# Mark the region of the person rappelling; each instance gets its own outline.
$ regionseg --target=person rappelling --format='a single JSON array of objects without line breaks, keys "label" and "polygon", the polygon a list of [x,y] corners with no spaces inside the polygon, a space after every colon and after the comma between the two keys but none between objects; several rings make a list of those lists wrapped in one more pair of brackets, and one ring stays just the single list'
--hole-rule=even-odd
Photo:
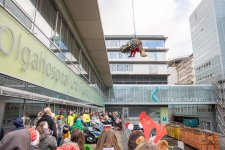
[{"label": "person rappelling", "polygon": [[136,53],[139,52],[140,52],[140,56],[142,57],[146,57],[147,55],[144,49],[143,48],[142,43],[138,38],[137,40],[136,33],[135,21],[134,14],[134,9],[133,0],[132,1],[132,7],[133,17],[134,33],[134,38],[133,38],[124,45],[123,44],[120,48],[120,51],[123,53],[130,53],[129,57],[135,57]]},{"label": "person rappelling", "polygon": [[147,55],[144,49],[143,50],[142,42],[138,39],[136,37],[135,35],[135,37],[126,43],[126,45],[122,45],[120,49],[122,53],[130,53],[129,57],[135,57],[136,53],[139,52],[140,52],[140,56],[142,57],[146,57]]}]

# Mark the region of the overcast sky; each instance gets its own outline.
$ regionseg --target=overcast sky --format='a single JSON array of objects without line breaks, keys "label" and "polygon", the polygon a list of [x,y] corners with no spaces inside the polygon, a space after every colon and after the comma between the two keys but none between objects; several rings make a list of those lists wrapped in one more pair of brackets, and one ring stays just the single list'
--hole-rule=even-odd
[{"label": "overcast sky", "polygon": [[[201,0],[134,0],[134,13],[135,17],[136,33],[143,35],[163,35],[169,38],[166,42],[166,47],[170,49],[167,54],[167,59],[188,55],[192,53],[192,49],[190,32],[189,21],[189,17],[193,11],[197,6]],[[101,14],[104,33],[106,35],[113,35],[134,34],[133,20],[132,9],[132,0],[98,0]]]}]

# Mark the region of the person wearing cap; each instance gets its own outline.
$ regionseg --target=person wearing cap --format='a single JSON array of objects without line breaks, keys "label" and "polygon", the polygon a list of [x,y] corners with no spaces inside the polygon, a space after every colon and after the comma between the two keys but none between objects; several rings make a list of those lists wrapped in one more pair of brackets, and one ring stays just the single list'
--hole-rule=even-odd
[{"label": "person wearing cap", "polygon": [[15,118],[17,119],[13,121],[13,123],[15,127],[15,129],[13,129],[14,131],[17,130],[24,129],[23,119],[21,117],[17,117],[19,118]]}]

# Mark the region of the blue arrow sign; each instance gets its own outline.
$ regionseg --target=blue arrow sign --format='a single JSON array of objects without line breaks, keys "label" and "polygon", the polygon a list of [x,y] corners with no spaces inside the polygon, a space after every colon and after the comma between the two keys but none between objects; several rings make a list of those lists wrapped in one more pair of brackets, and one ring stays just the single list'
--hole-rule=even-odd
[{"label": "blue arrow sign", "polygon": [[156,96],[157,93],[159,89],[157,87],[155,88],[154,89],[151,93],[151,98],[152,98],[154,102],[158,102],[159,101],[157,97]]}]

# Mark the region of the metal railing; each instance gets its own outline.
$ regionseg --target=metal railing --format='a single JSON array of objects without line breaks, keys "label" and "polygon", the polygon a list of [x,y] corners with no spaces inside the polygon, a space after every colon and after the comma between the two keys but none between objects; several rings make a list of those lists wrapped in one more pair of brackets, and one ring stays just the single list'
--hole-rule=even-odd
[{"label": "metal railing", "polygon": [[219,76],[219,78],[213,82],[215,86],[215,90],[214,90],[217,97],[216,96],[217,105],[216,109],[217,115],[216,114],[217,120],[217,124],[220,132],[224,134],[225,136],[225,120],[224,115],[225,117],[225,112],[224,108],[225,110],[224,94],[225,90],[224,87],[225,81],[223,77],[225,76]]}]

